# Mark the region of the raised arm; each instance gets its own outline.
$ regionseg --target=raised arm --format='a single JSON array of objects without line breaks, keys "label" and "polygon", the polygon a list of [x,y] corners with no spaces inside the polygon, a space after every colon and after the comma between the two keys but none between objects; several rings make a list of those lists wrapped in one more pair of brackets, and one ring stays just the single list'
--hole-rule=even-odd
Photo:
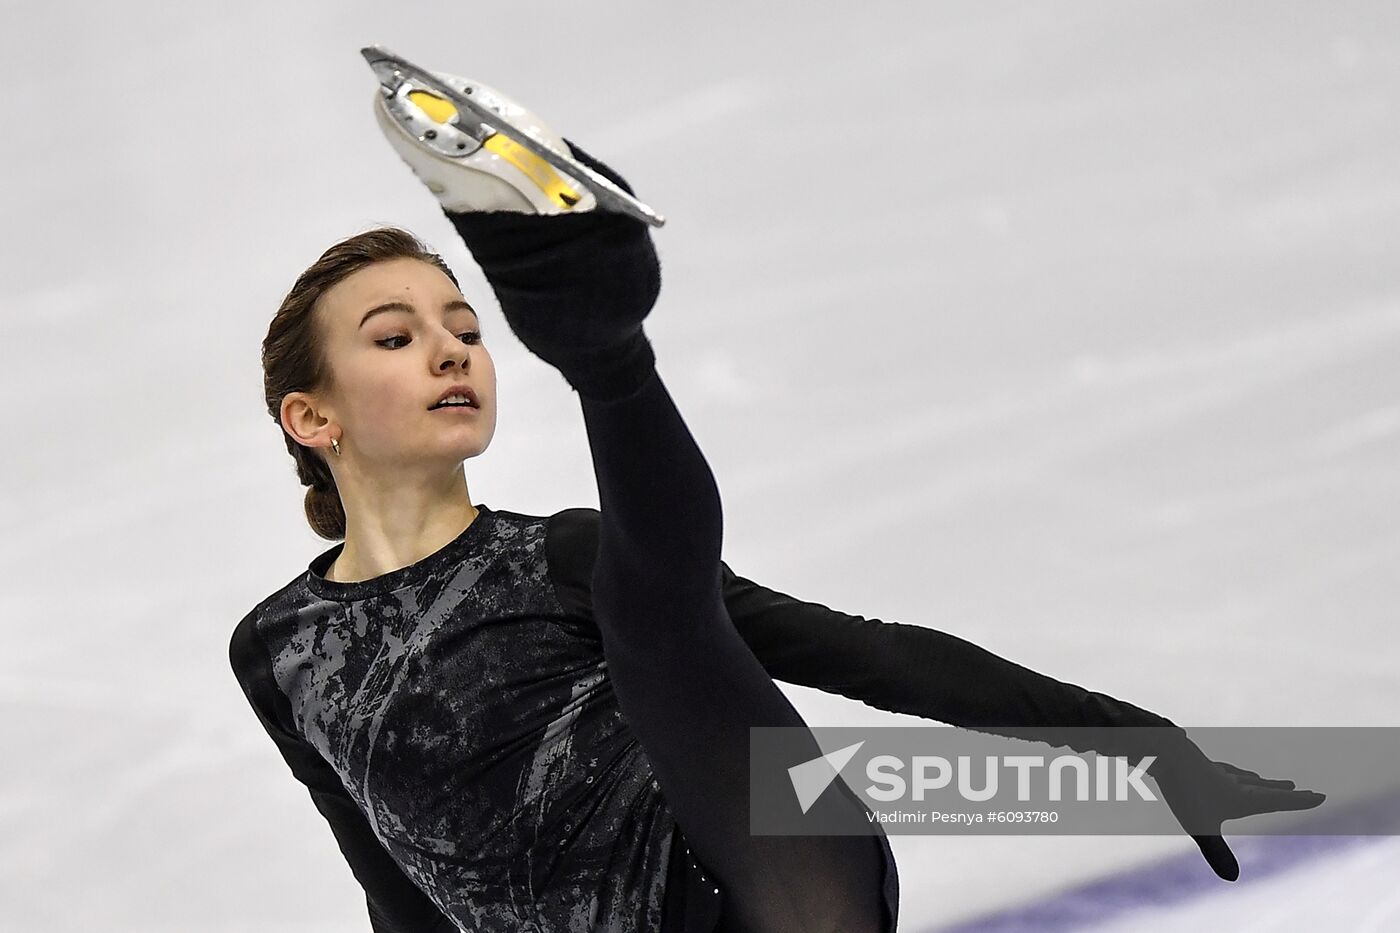
[{"label": "raised arm", "polygon": [[278,748],[296,778],[307,787],[314,805],[327,821],[352,872],[364,890],[371,929],[376,933],[457,933],[457,927],[397,865],[377,839],[362,811],[345,789],[337,773],[311,744],[291,726],[290,705],[273,680],[270,659],[249,615],[236,628],[229,646],[231,666],[254,712]]}]

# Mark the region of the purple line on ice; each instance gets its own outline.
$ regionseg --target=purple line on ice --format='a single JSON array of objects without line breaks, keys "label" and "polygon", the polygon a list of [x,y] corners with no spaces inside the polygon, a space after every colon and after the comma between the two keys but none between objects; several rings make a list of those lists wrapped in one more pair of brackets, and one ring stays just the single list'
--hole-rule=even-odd
[{"label": "purple line on ice", "polygon": [[[1065,890],[1044,900],[946,926],[926,928],[925,933],[1070,933],[1130,911],[1169,906],[1218,889],[1226,883],[1218,879],[1195,850]],[[1400,792],[1299,822],[1308,835],[1240,836],[1226,835],[1241,865],[1240,885],[1274,876],[1318,856],[1353,848],[1386,835],[1400,835]]]}]

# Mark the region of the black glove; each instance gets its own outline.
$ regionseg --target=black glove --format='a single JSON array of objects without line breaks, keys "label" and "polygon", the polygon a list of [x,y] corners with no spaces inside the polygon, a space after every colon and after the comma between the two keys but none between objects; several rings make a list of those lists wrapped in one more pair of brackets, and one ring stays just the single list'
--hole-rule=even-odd
[{"label": "black glove", "polygon": [[1311,809],[1325,801],[1325,794],[1297,789],[1292,781],[1266,779],[1255,773],[1227,763],[1209,760],[1182,732],[1182,738],[1189,747],[1179,747],[1163,756],[1148,769],[1177,821],[1191,835],[1214,872],[1225,881],[1236,881],[1239,875],[1238,861],[1221,834],[1222,821],[1265,813]]},{"label": "black glove", "polygon": [[[1100,756],[1125,757],[1134,765],[1150,754],[1157,759],[1146,769],[1179,824],[1193,838],[1212,870],[1222,879],[1235,882],[1239,875],[1239,863],[1221,834],[1222,821],[1263,813],[1309,809],[1322,804],[1326,795],[1296,788],[1292,781],[1267,779],[1252,771],[1209,759],[1181,727],[1161,716],[1116,698],[1039,676],[1027,680],[1025,695],[1033,705],[1057,710],[1062,720],[1053,725],[1076,727],[1057,736],[1049,723],[1028,730],[1020,727],[975,727],[982,731],[1067,746],[1079,752],[1093,751]],[[1144,731],[1126,727],[1156,727]]]}]

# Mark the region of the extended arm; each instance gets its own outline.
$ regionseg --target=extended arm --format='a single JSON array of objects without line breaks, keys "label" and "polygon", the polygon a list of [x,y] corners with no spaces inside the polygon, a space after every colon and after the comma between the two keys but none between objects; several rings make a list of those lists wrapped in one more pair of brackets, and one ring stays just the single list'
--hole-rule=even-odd
[{"label": "extended arm", "polygon": [[775,679],[846,696],[888,711],[916,715],[961,727],[1010,736],[1018,735],[1018,727],[1175,726],[1170,720],[1121,700],[1033,671],[954,635],[926,627],[852,615],[768,589],[721,566],[725,603],[740,635]]},{"label": "extended arm", "polygon": [[[721,561],[720,582],[725,603],[738,632],[773,679],[840,694],[889,711],[911,714],[997,735],[1027,739],[1137,761],[1150,754],[1161,759],[1153,773],[1166,802],[1220,878],[1236,880],[1240,867],[1219,831],[1224,820],[1260,813],[1316,807],[1323,795],[1296,789],[1291,781],[1263,779],[1259,774],[1208,759],[1176,723],[1125,701],[1038,673],[955,636],[930,628],[851,615],[780,593],[737,575]],[[589,582],[596,546],[597,509],[570,509],[552,516],[549,540],[550,562],[560,597],[570,615],[590,617]]]},{"label": "extended arm", "polygon": [[[1125,737],[1108,726],[1175,726],[1170,720],[1110,696],[1051,678],[998,656],[964,639],[927,627],[855,616],[769,589],[736,574],[721,561],[720,582],[726,607],[741,637],[773,679],[846,696],[884,710],[921,716],[956,726],[1019,738],[1026,728],[1076,727],[1063,743],[1076,749],[1134,756],[1145,750],[1124,745]],[[551,516],[548,538],[549,564],[561,602],[572,617],[591,621],[591,575],[597,549],[598,509],[573,507]],[[1101,731],[1086,731],[1086,727],[1106,727]],[[1044,731],[1030,738],[1045,740]]]},{"label": "extended arm", "polygon": [[254,712],[298,780],[307,787],[315,807],[327,821],[354,876],[364,889],[371,928],[376,933],[457,933],[457,927],[399,867],[380,844],[361,810],[345,789],[333,767],[291,726],[290,705],[273,680],[269,657],[248,616],[238,625],[230,643],[230,662]]},{"label": "extended arm", "polygon": [[933,629],[854,616],[770,590],[721,567],[725,601],[735,625],[767,670],[777,679],[839,693],[885,710],[917,715],[992,734],[1030,739],[1137,761],[1148,755],[1161,759],[1151,773],[1168,806],[1219,877],[1233,881],[1239,877],[1239,864],[1220,833],[1223,821],[1262,813],[1306,809],[1320,805],[1325,795],[1296,789],[1292,781],[1267,779],[1254,772],[1210,760],[1173,721],[1124,701],[1034,672],[957,637]]}]

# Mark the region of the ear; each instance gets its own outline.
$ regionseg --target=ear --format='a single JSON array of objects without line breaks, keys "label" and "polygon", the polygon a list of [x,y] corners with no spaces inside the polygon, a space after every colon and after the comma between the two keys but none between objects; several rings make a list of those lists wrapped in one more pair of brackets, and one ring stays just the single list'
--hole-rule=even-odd
[{"label": "ear", "polygon": [[280,421],[284,430],[298,443],[309,448],[330,447],[332,420],[319,410],[317,400],[310,394],[303,392],[291,392],[283,398],[280,408]]}]

